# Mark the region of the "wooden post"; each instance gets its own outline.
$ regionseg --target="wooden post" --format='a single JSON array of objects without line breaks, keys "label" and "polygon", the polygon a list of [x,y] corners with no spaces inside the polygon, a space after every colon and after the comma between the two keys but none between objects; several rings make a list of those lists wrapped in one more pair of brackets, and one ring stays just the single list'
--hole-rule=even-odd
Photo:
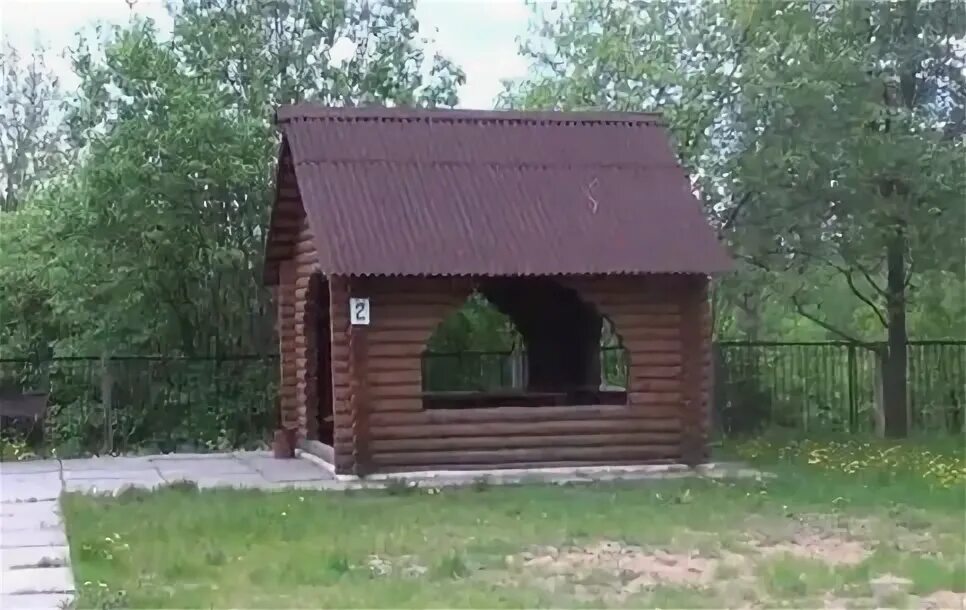
[{"label": "wooden post", "polygon": [[[350,410],[352,418],[354,470],[356,475],[361,477],[371,472],[371,457],[369,447],[370,434],[369,425],[368,352],[368,326],[350,323],[349,335]],[[369,296],[363,293],[364,281],[360,278],[350,278],[349,283],[349,298],[364,298]]]},{"label": "wooden post", "polygon": [[295,271],[292,261],[282,261],[280,268],[280,283],[278,289],[278,328],[279,350],[279,395],[280,427],[284,429],[298,430],[297,364],[295,358],[295,288]]},{"label": "wooden post", "polygon": [[113,379],[108,352],[106,350],[102,353],[101,360],[101,398],[104,417],[104,435],[103,454],[110,454],[114,452],[113,435],[113,411],[112,407]]},{"label": "wooden post", "polygon": [[688,277],[684,284],[681,305],[681,315],[682,373],[681,382],[682,390],[681,423],[681,458],[684,463],[694,467],[703,461],[705,447],[704,431],[705,421],[704,396],[702,381],[705,357],[704,321],[703,313],[706,279],[702,276]]}]

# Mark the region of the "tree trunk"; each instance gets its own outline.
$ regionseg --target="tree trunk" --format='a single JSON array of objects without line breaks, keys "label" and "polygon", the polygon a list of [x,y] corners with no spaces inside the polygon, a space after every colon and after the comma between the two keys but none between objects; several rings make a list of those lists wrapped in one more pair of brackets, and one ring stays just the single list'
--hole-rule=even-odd
[{"label": "tree trunk", "polygon": [[883,396],[884,400],[885,436],[893,438],[905,437],[908,433],[907,394],[907,340],[905,287],[906,283],[905,270],[905,260],[906,240],[901,227],[897,229],[887,245],[887,287],[886,302],[888,329],[887,345],[883,363]]}]

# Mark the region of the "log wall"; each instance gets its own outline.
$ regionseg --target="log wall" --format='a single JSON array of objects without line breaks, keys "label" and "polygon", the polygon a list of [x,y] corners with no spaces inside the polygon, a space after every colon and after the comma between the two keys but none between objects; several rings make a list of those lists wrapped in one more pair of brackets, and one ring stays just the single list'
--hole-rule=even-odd
[{"label": "log wall", "polygon": [[317,359],[316,353],[317,343],[315,324],[316,307],[329,305],[319,302],[322,292],[322,280],[316,263],[315,247],[310,228],[304,220],[294,237],[294,256],[280,263],[280,282],[276,292],[278,305],[280,369],[279,405],[283,427],[297,430],[297,439],[315,438],[318,424]]},{"label": "log wall", "polygon": [[[627,405],[616,406],[506,407],[452,410],[424,410],[422,403],[421,357],[429,338],[441,321],[462,305],[474,286],[470,278],[369,278],[363,286],[346,278],[331,278],[333,380],[336,420],[336,467],[339,472],[385,472],[435,468],[459,469],[687,461],[698,462],[706,455],[710,353],[706,279],[698,276],[607,276],[561,280],[611,320],[629,354]],[[350,292],[370,299],[371,325],[349,329],[348,299]],[[354,372],[365,377],[364,385],[352,380]],[[359,388],[364,388],[364,400],[359,398]]]}]

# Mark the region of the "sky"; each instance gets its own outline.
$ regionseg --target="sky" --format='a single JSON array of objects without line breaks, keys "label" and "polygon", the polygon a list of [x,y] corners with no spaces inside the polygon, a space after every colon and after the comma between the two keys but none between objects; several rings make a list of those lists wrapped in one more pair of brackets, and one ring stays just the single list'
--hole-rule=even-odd
[{"label": "sky", "polygon": [[[435,40],[433,47],[459,64],[467,74],[467,82],[460,90],[461,106],[468,108],[492,108],[495,96],[502,90],[501,79],[523,77],[527,63],[518,53],[518,39],[525,34],[530,13],[523,0],[418,0],[416,12],[422,32]],[[92,27],[99,21],[120,24],[126,22],[132,10],[143,16],[154,18],[162,28],[170,28],[170,22],[161,0],[0,0],[0,34],[20,51],[28,54],[38,43],[49,48],[48,60],[53,70],[59,75],[66,90],[76,85],[67,61],[58,56],[59,52],[74,43],[76,31]]]}]

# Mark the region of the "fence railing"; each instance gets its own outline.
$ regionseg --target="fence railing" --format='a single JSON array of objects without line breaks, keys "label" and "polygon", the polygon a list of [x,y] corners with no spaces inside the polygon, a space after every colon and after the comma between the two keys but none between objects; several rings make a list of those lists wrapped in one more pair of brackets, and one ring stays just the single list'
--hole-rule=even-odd
[{"label": "fence railing", "polygon": [[[878,354],[885,345],[860,346],[848,343],[720,342],[715,344],[713,404],[718,426],[726,434],[748,432],[767,427],[784,427],[805,431],[869,432],[875,429],[876,405],[881,399],[881,367]],[[910,429],[923,432],[962,431],[966,401],[966,341],[914,341],[908,343],[907,395]]]},{"label": "fence railing", "polygon": [[[39,361],[28,359],[0,359],[0,389],[37,390],[50,393],[44,443],[66,454],[135,450],[160,451],[248,446],[266,439],[276,423],[277,356],[243,356],[216,358],[117,357],[106,360],[95,357],[70,357]],[[865,432],[873,430],[880,377],[876,353],[864,347],[842,343],[719,342],[714,346],[713,403],[717,428],[728,435],[770,427],[784,427],[808,432],[823,431]],[[966,341],[916,342],[908,345],[908,393],[911,430],[925,432],[962,432],[966,402]],[[508,388],[525,383],[525,355],[519,352],[476,352],[459,354],[426,354],[422,368],[427,390]],[[627,362],[623,350],[609,349],[601,351],[602,380],[609,385],[623,385]]]},{"label": "fence railing", "polygon": [[69,357],[40,361],[25,359],[0,359],[0,388],[49,392],[44,438],[44,445],[56,447],[65,455],[141,449],[153,451],[196,450],[250,446],[263,440],[274,425],[276,416],[274,408],[278,371],[277,356],[242,356],[222,358],[119,357],[104,360],[96,357]]},{"label": "fence railing", "polygon": [[[422,360],[423,385],[427,390],[436,391],[485,390],[520,389],[526,386],[527,353],[523,351],[473,351],[424,354]],[[600,351],[601,381],[607,385],[625,387],[627,374],[627,353],[622,347],[606,347]]]}]

